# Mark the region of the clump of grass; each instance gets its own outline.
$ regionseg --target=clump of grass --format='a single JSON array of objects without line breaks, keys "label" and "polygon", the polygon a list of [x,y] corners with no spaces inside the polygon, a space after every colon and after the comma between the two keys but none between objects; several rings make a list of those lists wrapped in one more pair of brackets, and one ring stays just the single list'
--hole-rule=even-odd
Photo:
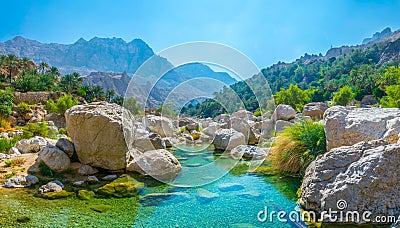
[{"label": "clump of grass", "polygon": [[8,160],[10,159],[4,161],[6,167],[12,167],[13,165],[13,164],[12,160]]},{"label": "clump of grass", "polygon": [[27,160],[21,157],[17,157],[13,159],[12,162],[13,166],[23,166],[21,165],[25,164],[26,161]]},{"label": "clump of grass", "polygon": [[282,173],[289,174],[295,174],[304,175],[306,168],[317,156],[326,152],[326,141],[324,129],[324,126],[321,124],[303,120],[287,128],[277,135],[276,139],[272,145],[270,158],[275,169]]},{"label": "clump of grass", "polygon": [[7,154],[11,147],[12,147],[22,138],[18,137],[13,137],[15,138],[8,139],[0,138],[0,153],[2,153]]},{"label": "clump of grass", "polygon": [[4,176],[8,179],[11,178],[17,174],[15,171],[11,171],[13,172],[9,174],[7,174]]},{"label": "clump of grass", "polygon": [[16,158],[3,161],[5,162],[5,166],[7,167],[22,166],[26,161],[25,159],[21,157],[18,157]]},{"label": "clump of grass", "polygon": [[35,136],[48,137],[49,133],[49,131],[47,123],[44,121],[40,122],[42,123],[31,123],[22,128],[24,137],[26,138],[30,138]]},{"label": "clump of grass", "polygon": [[40,161],[39,164],[39,168],[41,175],[46,176],[48,176],[53,177],[54,175],[52,170],[42,161]]}]

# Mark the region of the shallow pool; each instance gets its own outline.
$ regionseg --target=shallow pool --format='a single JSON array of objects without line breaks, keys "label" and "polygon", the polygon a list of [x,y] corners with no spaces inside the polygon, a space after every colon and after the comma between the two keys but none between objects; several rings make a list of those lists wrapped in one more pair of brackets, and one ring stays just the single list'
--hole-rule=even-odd
[{"label": "shallow pool", "polygon": [[[256,172],[254,162],[248,161],[238,162],[223,154],[214,153],[212,149],[199,146],[187,146],[173,149],[173,153],[180,161],[184,169],[172,186],[135,175],[135,178],[145,183],[145,187],[140,190],[137,197],[119,199],[113,198],[109,199],[97,198],[89,200],[81,200],[74,196],[68,198],[55,200],[47,200],[33,196],[37,189],[19,190],[2,189],[0,196],[0,227],[144,227],[293,227],[293,224],[278,222],[275,216],[272,221],[259,222],[256,215],[267,207],[268,212],[283,210],[287,212],[295,210],[296,206],[296,192],[300,184],[300,179],[280,176],[270,174],[268,164],[264,162]],[[99,205],[107,205],[110,209],[100,214],[92,209]],[[208,183],[208,184],[195,187],[183,187],[191,184]],[[21,221],[25,218],[29,218],[29,221]],[[72,188],[68,191],[78,191]]]}]

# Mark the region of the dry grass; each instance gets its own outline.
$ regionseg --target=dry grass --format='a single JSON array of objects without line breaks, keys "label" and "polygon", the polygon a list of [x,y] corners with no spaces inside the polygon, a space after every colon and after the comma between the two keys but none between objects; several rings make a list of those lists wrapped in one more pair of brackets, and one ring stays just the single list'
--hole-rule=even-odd
[{"label": "dry grass", "polygon": [[0,118],[0,132],[6,132],[11,131],[16,129],[12,128],[10,124],[6,119]]},{"label": "dry grass", "polygon": [[322,125],[310,122],[301,122],[294,125],[295,126],[288,127],[282,132],[278,134],[276,139],[273,143],[271,149],[270,159],[273,165],[276,170],[283,173],[303,175],[307,167],[318,155],[326,152],[325,147],[325,136],[324,129]]}]

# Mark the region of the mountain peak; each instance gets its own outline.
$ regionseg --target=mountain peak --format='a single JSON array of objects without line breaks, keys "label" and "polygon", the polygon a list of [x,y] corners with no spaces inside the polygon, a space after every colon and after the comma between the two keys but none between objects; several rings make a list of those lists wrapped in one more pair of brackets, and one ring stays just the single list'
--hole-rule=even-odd
[{"label": "mountain peak", "polygon": [[372,42],[378,42],[391,36],[393,33],[391,29],[392,28],[387,27],[380,32],[375,32],[371,38],[365,38],[362,42],[362,44],[366,44]]}]

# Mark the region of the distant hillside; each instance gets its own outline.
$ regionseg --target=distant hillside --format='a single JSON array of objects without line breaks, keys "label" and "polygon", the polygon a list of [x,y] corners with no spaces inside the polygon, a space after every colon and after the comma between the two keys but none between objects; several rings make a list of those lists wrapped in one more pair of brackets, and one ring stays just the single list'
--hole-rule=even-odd
[{"label": "distant hillside", "polygon": [[73,44],[68,45],[52,43],[47,44],[17,36],[13,39],[0,44],[0,54],[14,54],[18,57],[26,57],[38,63],[45,62],[51,65],[59,68],[62,73],[66,73],[77,72],[84,75],[94,71],[106,71],[134,73],[142,63],[154,54],[152,50],[143,40],[135,39],[128,43],[119,38],[94,38],[88,41],[81,38]]},{"label": "distant hillside", "polygon": [[[391,33],[391,28],[387,28],[380,32],[376,33],[370,38],[364,39],[363,44],[352,46],[344,46],[332,48],[324,55],[312,55],[306,54],[298,59],[290,63],[279,62],[271,66],[261,70],[262,76],[256,75],[244,81],[238,82],[230,86],[233,91],[241,98],[244,106],[247,110],[254,111],[260,107],[265,109],[269,104],[253,94],[258,92],[253,90],[246,84],[256,85],[259,91],[268,90],[270,87],[273,94],[283,89],[287,89],[292,84],[298,85],[302,90],[309,89],[313,92],[312,101],[330,101],[334,93],[346,85],[350,86],[355,93],[355,99],[361,101],[364,96],[369,95],[373,95],[377,98],[387,95],[382,84],[382,79],[389,66],[400,66],[400,30]],[[242,106],[237,104],[238,102],[230,102],[233,98],[233,92],[226,89],[215,94],[215,98],[227,104],[227,108],[237,109]],[[211,113],[207,108],[212,106],[213,101],[207,101],[199,106],[203,113]],[[268,81],[269,85],[265,85],[265,79]],[[201,113],[195,113],[195,115],[201,115]],[[213,113],[214,116],[219,113]]]},{"label": "distant hillside", "polygon": [[[113,89],[120,95],[124,95],[132,75],[134,74],[140,65],[153,56],[152,61],[146,75],[138,75],[138,86],[134,88],[135,96],[140,97],[144,102],[145,96],[143,93],[144,88],[151,88],[148,82],[154,80],[153,76],[173,67],[168,60],[159,56],[155,56],[153,51],[142,39],[135,39],[128,43],[120,38],[94,38],[88,41],[81,38],[73,44],[68,45],[52,43],[47,44],[17,36],[13,39],[0,44],[0,55],[13,54],[19,57],[26,57],[38,63],[45,62],[52,66],[58,67],[61,73],[66,73],[77,72],[84,76],[84,84],[93,85],[98,85],[106,89]],[[192,63],[177,68],[167,73],[157,84],[152,92],[147,105],[154,106],[159,106],[174,87],[185,81],[198,77],[204,77],[218,80],[229,86],[237,81],[226,73],[215,72],[205,65],[198,63]],[[220,90],[223,86],[213,83],[202,81],[203,82],[184,91],[180,91],[180,96],[175,99],[180,100],[194,92],[205,96],[209,96]]]}]

